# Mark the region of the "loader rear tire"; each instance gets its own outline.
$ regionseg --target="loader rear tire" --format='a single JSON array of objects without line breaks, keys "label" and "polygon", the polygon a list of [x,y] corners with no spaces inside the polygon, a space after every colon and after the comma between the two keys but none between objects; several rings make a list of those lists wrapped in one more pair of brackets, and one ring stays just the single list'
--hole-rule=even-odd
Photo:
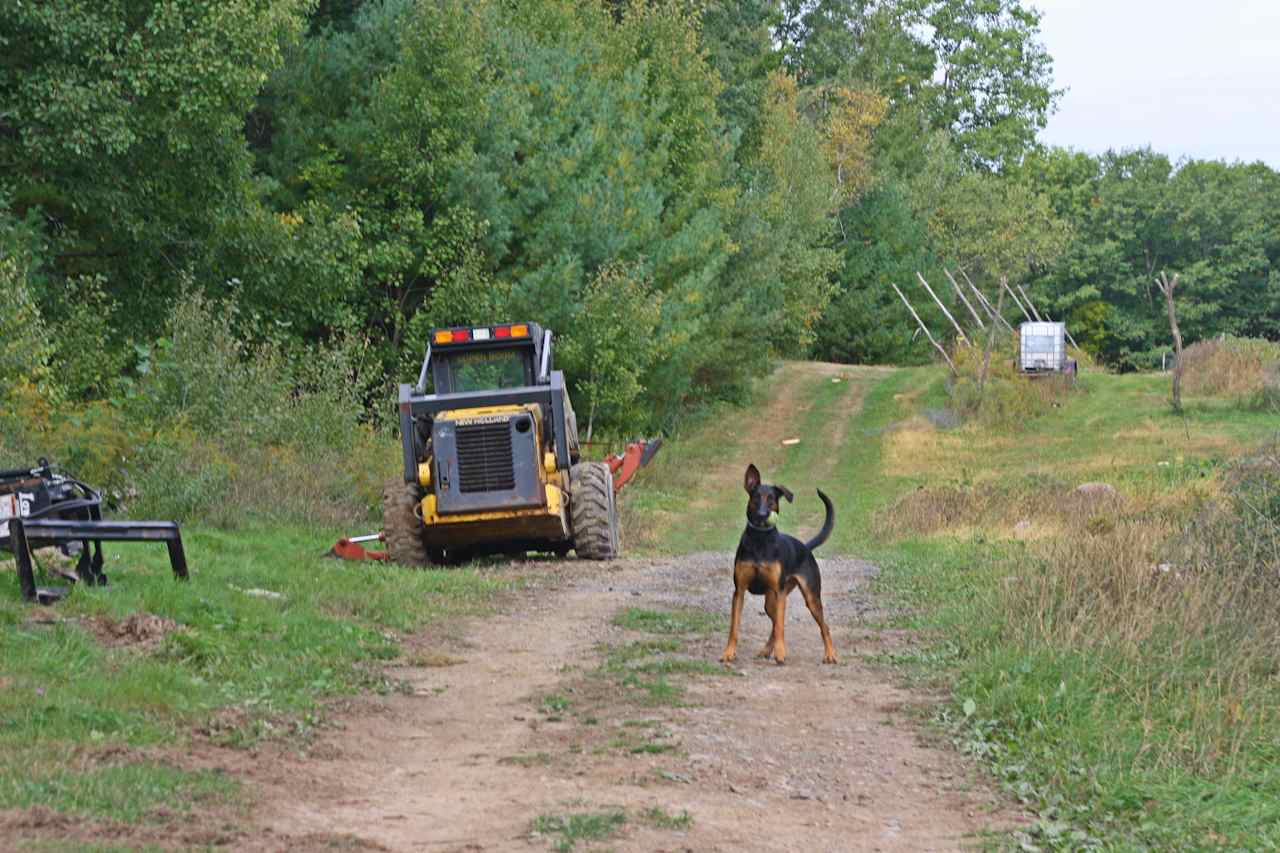
[{"label": "loader rear tire", "polygon": [[595,560],[612,560],[620,555],[620,536],[612,473],[606,464],[599,462],[584,462],[570,468],[570,509],[575,551],[580,558]]},{"label": "loader rear tire", "polygon": [[387,481],[383,491],[383,526],[387,548],[391,561],[404,566],[424,566],[428,564],[428,551],[424,540],[422,521],[414,511],[422,497],[419,488],[413,484],[407,484],[398,476]]}]

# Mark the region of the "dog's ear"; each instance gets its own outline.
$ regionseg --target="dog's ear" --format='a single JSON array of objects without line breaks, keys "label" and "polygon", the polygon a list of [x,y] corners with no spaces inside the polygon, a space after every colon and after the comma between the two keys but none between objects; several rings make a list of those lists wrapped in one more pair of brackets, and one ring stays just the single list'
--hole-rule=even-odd
[{"label": "dog's ear", "polygon": [[773,487],[775,495],[783,497],[789,502],[794,502],[794,497],[792,492],[785,487],[779,485]]},{"label": "dog's ear", "polygon": [[748,493],[752,493],[755,489],[759,487],[761,480],[760,474],[754,464],[749,464],[746,470],[744,480],[744,488]]}]

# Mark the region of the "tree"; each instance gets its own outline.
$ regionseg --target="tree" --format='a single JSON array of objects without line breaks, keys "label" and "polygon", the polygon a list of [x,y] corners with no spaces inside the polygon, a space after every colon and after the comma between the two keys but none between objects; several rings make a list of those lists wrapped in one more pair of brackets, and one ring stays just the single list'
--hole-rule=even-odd
[{"label": "tree", "polygon": [[903,131],[894,136],[911,148],[911,137],[923,129],[949,131],[952,141],[971,163],[991,168],[1015,161],[1032,146],[1061,92],[1052,88],[1052,59],[1038,39],[1040,14],[1021,0],[785,0],[774,34],[786,65],[804,86],[846,82],[866,86],[889,98],[891,124]]},{"label": "tree", "polygon": [[1170,327],[1175,347],[1175,361],[1172,386],[1172,406],[1175,412],[1181,412],[1181,383],[1183,372],[1183,344],[1181,334],[1179,330],[1174,300],[1175,290],[1178,283],[1178,274],[1171,279],[1163,271],[1155,283],[1164,297]]},{"label": "tree", "polygon": [[224,226],[255,206],[243,133],[244,119],[268,73],[281,62],[284,50],[301,31],[306,0],[229,0],[225,2],[176,3],[160,0],[90,4],[55,0],[41,3],[8,3],[0,20],[0,85],[4,106],[0,119],[0,168],[13,182],[12,206],[19,215],[38,209],[48,241],[48,274],[55,280],[99,275],[108,295],[121,306],[113,321],[129,331],[154,331],[167,301],[175,292],[176,272],[202,260]]}]

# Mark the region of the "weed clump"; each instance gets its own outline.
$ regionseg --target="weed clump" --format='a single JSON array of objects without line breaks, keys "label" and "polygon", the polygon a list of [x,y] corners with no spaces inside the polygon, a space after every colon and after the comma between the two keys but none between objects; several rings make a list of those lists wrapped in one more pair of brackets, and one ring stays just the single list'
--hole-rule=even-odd
[{"label": "weed clump", "polygon": [[1223,337],[1198,342],[1188,347],[1183,356],[1184,386],[1188,394],[1232,399],[1245,408],[1280,411],[1280,343],[1250,338]]},{"label": "weed clump", "polygon": [[1020,374],[1017,368],[1016,340],[1009,339],[993,349],[984,374],[984,353],[976,347],[957,347],[953,357],[956,369],[948,387],[952,408],[966,422],[973,422],[991,428],[1013,428],[1063,405],[1072,386],[1070,377],[1052,375],[1033,378]]}]

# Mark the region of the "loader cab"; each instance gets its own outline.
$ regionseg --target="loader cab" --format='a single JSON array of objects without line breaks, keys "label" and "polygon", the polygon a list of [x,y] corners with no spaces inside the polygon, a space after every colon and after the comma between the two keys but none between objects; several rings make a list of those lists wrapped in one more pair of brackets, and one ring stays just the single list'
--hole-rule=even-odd
[{"label": "loader cab", "polygon": [[432,345],[428,359],[435,395],[444,395],[522,388],[547,383],[551,365],[548,351],[547,365],[543,365],[544,336],[540,327],[530,322],[489,326],[442,329],[432,330]]}]

